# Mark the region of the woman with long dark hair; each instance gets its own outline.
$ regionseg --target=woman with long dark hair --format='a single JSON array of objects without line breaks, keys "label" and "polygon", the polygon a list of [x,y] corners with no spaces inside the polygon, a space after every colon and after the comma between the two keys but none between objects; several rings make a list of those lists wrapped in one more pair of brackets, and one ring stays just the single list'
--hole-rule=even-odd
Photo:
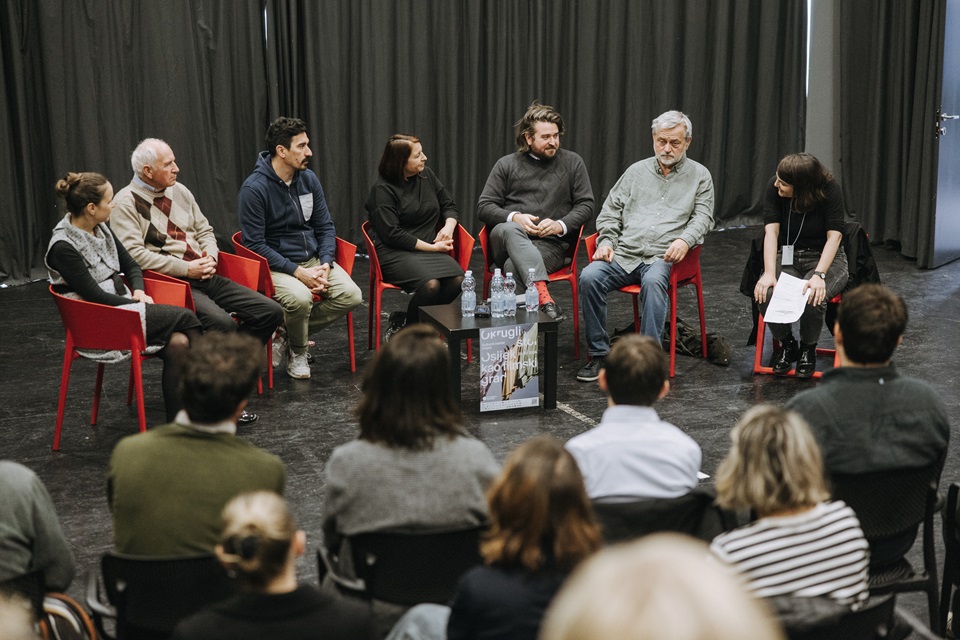
[{"label": "woman with long dark hair", "polygon": [[406,638],[407,629],[417,628],[416,637],[440,640],[536,640],[547,607],[571,571],[600,546],[601,537],[576,461],[560,442],[550,436],[540,436],[521,444],[509,457],[487,494],[491,526],[480,547],[485,564],[468,571],[461,580],[450,607],[420,604],[394,630],[388,640]]},{"label": "woman with long dark hair", "polygon": [[427,158],[419,138],[411,135],[395,134],[387,141],[378,168],[379,178],[371,190],[365,206],[373,230],[373,238],[384,279],[412,294],[407,311],[394,313],[386,335],[388,339],[402,327],[419,321],[419,306],[451,303],[459,294],[464,272],[457,262],[447,253],[453,249],[453,240],[458,224],[457,206],[450,194],[432,171],[425,166]]},{"label": "woman with long dark hair", "polygon": [[807,304],[800,319],[800,341],[798,345],[789,324],[768,323],[772,336],[781,344],[772,357],[771,367],[776,375],[787,374],[795,361],[797,377],[808,378],[813,375],[816,365],[816,346],[823,327],[827,302],[843,290],[849,277],[847,260],[842,244],[845,220],[841,188],[826,167],[811,154],[797,153],[785,156],[778,165],[776,173],[767,186],[764,208],[763,272],[755,287],[754,298],[760,305],[761,312],[765,312],[778,278],[781,272],[806,280],[804,292],[807,296]]}]

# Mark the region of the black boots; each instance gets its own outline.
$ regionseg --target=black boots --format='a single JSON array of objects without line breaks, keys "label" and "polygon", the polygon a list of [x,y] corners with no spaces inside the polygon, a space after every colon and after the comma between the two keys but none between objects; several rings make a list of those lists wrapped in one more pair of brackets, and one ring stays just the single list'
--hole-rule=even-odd
[{"label": "black boots", "polygon": [[780,341],[780,348],[775,351],[771,364],[774,374],[779,375],[786,375],[793,367],[793,363],[797,361],[800,351],[800,347],[794,337],[791,335]]},{"label": "black boots", "polygon": [[799,358],[797,363],[795,376],[799,378],[810,378],[814,373],[816,365],[816,343],[811,344],[801,343]]}]

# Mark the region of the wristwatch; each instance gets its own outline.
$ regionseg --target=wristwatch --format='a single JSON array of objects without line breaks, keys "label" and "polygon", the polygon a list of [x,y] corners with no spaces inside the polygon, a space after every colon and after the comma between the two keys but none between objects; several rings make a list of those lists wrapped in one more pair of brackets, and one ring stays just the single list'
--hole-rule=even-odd
[{"label": "wristwatch", "polygon": [[814,275],[821,277],[820,278],[824,280],[826,279],[826,274],[825,272],[816,271],[815,270]]}]

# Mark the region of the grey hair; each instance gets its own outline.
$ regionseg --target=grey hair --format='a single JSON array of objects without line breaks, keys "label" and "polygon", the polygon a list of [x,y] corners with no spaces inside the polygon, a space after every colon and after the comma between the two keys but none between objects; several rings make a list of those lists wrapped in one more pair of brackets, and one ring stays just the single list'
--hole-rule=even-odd
[{"label": "grey hair", "polygon": [[131,165],[136,175],[142,177],[142,171],[144,166],[154,167],[158,159],[157,148],[161,145],[169,146],[165,141],[155,138],[146,138],[139,143],[131,155]]},{"label": "grey hair", "polygon": [[671,129],[681,124],[685,126],[686,133],[685,137],[688,139],[692,137],[692,123],[689,117],[680,111],[672,110],[663,113],[652,121],[652,132],[655,134],[661,130]]}]

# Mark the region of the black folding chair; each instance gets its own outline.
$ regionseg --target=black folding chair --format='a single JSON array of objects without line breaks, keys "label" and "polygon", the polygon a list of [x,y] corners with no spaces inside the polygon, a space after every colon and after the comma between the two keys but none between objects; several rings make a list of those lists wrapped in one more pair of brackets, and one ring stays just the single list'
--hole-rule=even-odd
[{"label": "black folding chair", "polygon": [[394,533],[374,532],[345,537],[341,547],[349,546],[357,579],[351,579],[337,574],[338,559],[334,556],[328,559],[323,550],[318,551],[320,575],[328,574],[341,591],[367,598],[402,605],[426,603],[447,604],[454,593],[460,578],[469,569],[482,563],[479,551],[480,536],[486,527],[472,527],[467,529],[437,533]]},{"label": "black folding chair", "polygon": [[871,566],[869,586],[872,594],[879,594],[924,591],[927,595],[931,629],[935,633],[942,634],[941,622],[939,613],[937,567],[934,539],[933,517],[937,507],[937,490],[943,459],[926,467],[894,470],[854,475],[836,474],[832,475],[833,497],[842,500],[854,509],[872,550],[891,541],[905,539],[909,542],[922,523],[923,571],[917,572],[904,556],[880,567]]},{"label": "black folding chair", "polygon": [[[215,602],[222,600],[236,593],[237,585],[228,576],[214,554],[186,557],[146,557],[106,553],[101,560],[101,569],[103,593],[95,571],[88,574],[86,601],[102,636],[121,640],[133,638],[140,639],[167,638],[179,621]],[[105,631],[104,619],[116,619],[116,636],[111,636]]]},{"label": "black folding chair", "polygon": [[825,597],[778,597],[766,600],[777,615],[790,640],[873,640],[888,639],[895,624],[895,597],[892,593],[878,596],[872,596],[855,611],[846,605],[840,605]]},{"label": "black folding chair", "polygon": [[960,632],[960,588],[960,530],[958,530],[958,507],[960,507],[960,485],[953,483],[948,488],[945,510],[942,515],[945,553],[943,569],[943,579],[940,600],[940,622],[942,630],[946,630],[948,613],[951,609],[954,613],[952,624],[953,637],[957,637]]},{"label": "black folding chair", "polygon": [[714,506],[715,492],[712,488],[697,487],[683,496],[676,498],[645,499],[629,501],[593,501],[593,510],[602,529],[605,542],[609,544],[627,541],[657,532],[674,532],[683,533],[708,542],[721,533],[737,527],[735,513]]}]

